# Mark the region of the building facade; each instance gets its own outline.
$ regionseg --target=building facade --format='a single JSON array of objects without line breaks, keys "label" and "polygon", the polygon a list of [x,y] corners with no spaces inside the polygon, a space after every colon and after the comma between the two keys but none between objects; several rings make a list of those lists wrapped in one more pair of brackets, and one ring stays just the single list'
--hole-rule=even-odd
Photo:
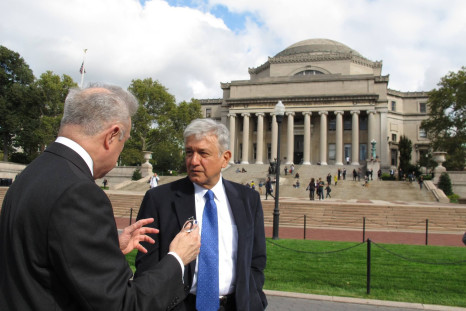
[{"label": "building facade", "polygon": [[[427,118],[427,92],[401,92],[388,89],[389,75],[382,76],[382,62],[368,60],[356,51],[338,42],[325,39],[310,39],[293,44],[258,67],[249,69],[250,79],[221,83],[224,98],[201,100],[204,116],[219,120],[229,128],[232,157],[232,162],[244,164],[268,164],[277,157],[277,139],[280,134],[280,153],[281,163],[311,165],[364,165],[370,160],[379,161],[381,168],[398,167],[398,144],[400,136],[406,135],[413,143],[412,163],[416,162],[428,152],[428,140],[425,132],[420,127],[421,121]],[[285,113],[279,134],[274,108],[279,100],[285,105]],[[372,150],[372,145],[375,145],[375,159]]]}]

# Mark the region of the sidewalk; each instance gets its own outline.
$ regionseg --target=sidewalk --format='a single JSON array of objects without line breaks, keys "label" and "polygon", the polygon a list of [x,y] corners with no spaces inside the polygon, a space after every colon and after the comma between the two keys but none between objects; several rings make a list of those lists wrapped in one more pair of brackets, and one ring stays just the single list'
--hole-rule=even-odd
[{"label": "sidewalk", "polygon": [[374,310],[379,311],[392,311],[415,310],[458,311],[465,311],[466,308],[444,306],[438,305],[431,305],[416,303],[411,303],[365,299],[345,297],[330,296],[284,292],[265,290],[265,294],[267,295],[268,303],[267,311],[306,311],[310,310],[315,311],[370,311]]}]

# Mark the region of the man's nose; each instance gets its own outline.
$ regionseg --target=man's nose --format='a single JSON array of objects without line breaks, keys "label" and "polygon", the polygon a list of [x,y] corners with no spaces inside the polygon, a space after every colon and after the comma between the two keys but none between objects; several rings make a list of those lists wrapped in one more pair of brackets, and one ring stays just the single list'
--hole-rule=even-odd
[{"label": "man's nose", "polygon": [[200,155],[197,153],[193,153],[192,157],[191,158],[191,163],[194,164],[199,164],[200,162]]}]

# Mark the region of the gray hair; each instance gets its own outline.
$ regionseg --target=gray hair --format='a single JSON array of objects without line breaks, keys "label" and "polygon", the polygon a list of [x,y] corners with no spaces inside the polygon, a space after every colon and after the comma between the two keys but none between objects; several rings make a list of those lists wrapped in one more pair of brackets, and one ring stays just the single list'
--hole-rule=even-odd
[{"label": "gray hair", "polygon": [[[61,126],[68,125],[78,125],[82,127],[84,135],[92,136],[102,131],[110,122],[116,122],[128,124],[128,120],[134,115],[138,107],[138,102],[134,96],[120,87],[102,84],[93,84],[84,89],[74,88],[70,90],[68,95],[65,100],[64,111],[63,117],[61,121]],[[120,141],[124,136],[124,129],[122,129],[120,135]]]},{"label": "gray hair", "polygon": [[183,134],[185,145],[188,138],[192,136],[199,140],[212,135],[217,137],[220,154],[229,149],[229,131],[225,125],[219,122],[217,122],[211,119],[195,119],[187,126]]}]

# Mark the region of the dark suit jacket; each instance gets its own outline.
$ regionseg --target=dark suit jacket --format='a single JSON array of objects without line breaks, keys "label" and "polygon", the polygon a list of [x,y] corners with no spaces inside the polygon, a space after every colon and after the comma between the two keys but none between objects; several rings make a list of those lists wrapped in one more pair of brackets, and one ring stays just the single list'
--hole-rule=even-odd
[{"label": "dark suit jacket", "polygon": [[186,296],[179,264],[173,256],[169,256],[156,267],[149,266],[135,281],[130,281],[133,274],[119,247],[118,234],[111,204],[107,196],[95,183],[87,166],[81,157],[71,149],[59,143],[54,143],[19,175],[7,192],[3,204],[0,219],[0,310],[106,310],[165,310]]},{"label": "dark suit jacket", "polygon": [[[223,182],[237,227],[238,235],[238,247],[236,269],[236,289],[235,293],[237,309],[242,311],[251,310],[263,310],[267,305],[267,301],[263,291],[264,279],[263,271],[266,265],[266,251],[264,227],[263,212],[259,194],[255,191],[233,182],[223,180]],[[163,259],[168,252],[170,243],[174,237],[181,229],[186,220],[192,216],[196,216],[195,208],[194,187],[188,177],[168,184],[162,185],[147,191],[140,208],[138,219],[151,217],[155,219],[154,226],[160,229],[159,234],[154,237],[157,242],[153,245],[146,245],[149,252],[145,254],[139,252],[136,259],[137,274],[147,270],[150,265]],[[195,270],[195,261],[185,268],[185,283],[191,287]],[[186,302],[179,305],[176,310],[192,310],[194,306],[189,306]]]}]

